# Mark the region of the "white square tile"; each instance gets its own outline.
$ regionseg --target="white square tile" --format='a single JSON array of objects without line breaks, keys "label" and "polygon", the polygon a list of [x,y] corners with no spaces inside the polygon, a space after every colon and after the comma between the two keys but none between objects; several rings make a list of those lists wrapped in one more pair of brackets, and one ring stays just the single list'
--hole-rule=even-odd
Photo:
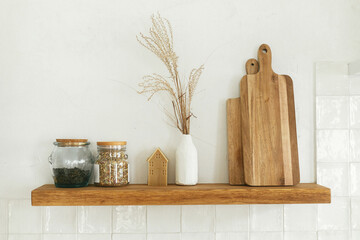
[{"label": "white square tile", "polygon": [[319,232],[318,233],[318,240],[348,240],[350,239],[349,232],[347,231],[321,231]]},{"label": "white square tile", "polygon": [[211,205],[184,205],[186,206],[182,206],[182,232],[214,232],[215,209],[215,206]]},{"label": "white square tile", "polygon": [[284,232],[284,240],[317,240],[317,233],[315,232],[301,231],[297,231],[299,232]]},{"label": "white square tile", "polygon": [[349,97],[338,96],[336,97],[316,97],[316,121],[317,129],[332,128],[349,128]]},{"label": "white square tile", "polygon": [[180,235],[182,235],[181,239],[184,240],[192,240],[196,239],[207,240],[215,240],[215,233],[183,233]]},{"label": "white square tile", "polygon": [[146,234],[113,234],[112,236],[112,240],[146,240]]},{"label": "white square tile", "polygon": [[346,163],[318,163],[317,170],[317,183],[325,186],[331,188],[331,192],[332,196],[348,196],[349,192],[348,190],[349,186],[348,182],[349,178],[349,173],[348,164]]},{"label": "white square tile", "polygon": [[249,225],[249,206],[247,205],[216,205],[216,217],[215,222],[216,232],[233,232],[248,231]]},{"label": "white square tile", "polygon": [[111,222],[112,208],[108,206],[80,206],[82,207],[78,207],[78,229],[79,233],[110,233],[111,231]]},{"label": "white square tile", "polygon": [[316,63],[316,95],[349,95],[349,80],[347,76],[348,74],[348,67],[347,63],[324,62]]},{"label": "white square tile", "polygon": [[360,163],[351,163],[350,166],[350,181],[351,195],[354,196],[360,196]]},{"label": "white square tile", "polygon": [[317,161],[322,162],[349,162],[349,130],[317,130]]},{"label": "white square tile", "polygon": [[60,207],[53,206],[49,207],[44,207],[43,214],[43,229],[44,233],[76,233],[76,207]]},{"label": "white square tile", "polygon": [[283,229],[283,205],[251,205],[250,208],[250,227],[251,231],[282,231]]},{"label": "white square tile", "polygon": [[78,234],[77,236],[77,240],[112,240],[110,232],[109,234]]},{"label": "white square tile", "polygon": [[216,233],[216,240],[248,240],[249,238],[249,233],[247,232],[223,232],[221,233]]},{"label": "white square tile", "polygon": [[15,234],[24,233],[42,233],[41,220],[41,207],[37,207],[31,206],[30,200],[13,200],[9,202],[9,233],[17,233]]},{"label": "white square tile", "polygon": [[360,93],[360,77],[358,76],[349,76],[350,84],[350,94],[353,95],[359,95]]},{"label": "white square tile", "polygon": [[352,235],[351,233],[352,237],[351,239],[354,240],[359,240],[360,238],[360,231],[352,231]]},{"label": "white square tile", "polygon": [[317,205],[313,204],[294,204],[290,205],[284,205],[284,230],[287,231],[316,231],[317,219]]},{"label": "white square tile", "polygon": [[282,240],[283,238],[283,232],[251,232],[250,235],[250,240]]},{"label": "white square tile", "polygon": [[147,206],[147,232],[150,233],[161,233],[176,232],[180,232],[180,206]]},{"label": "white square tile", "polygon": [[41,240],[41,235],[39,234],[9,234],[8,239],[9,240]]},{"label": "white square tile", "polygon": [[6,234],[0,234],[0,240],[8,240],[8,235]]},{"label": "white square tile", "polygon": [[113,232],[116,233],[145,233],[146,231],[146,206],[118,206],[113,208]]},{"label": "white square tile", "polygon": [[355,230],[360,230],[360,198],[352,198],[351,201],[351,221],[352,229]]},{"label": "white square tile", "polygon": [[147,240],[180,240],[181,238],[181,234],[179,233],[170,233],[166,234],[148,234],[147,236]]},{"label": "white square tile", "polygon": [[7,233],[8,223],[8,201],[4,200],[0,200],[0,234],[2,234]]},{"label": "white square tile", "polygon": [[43,234],[43,240],[77,240],[77,235],[75,234]]},{"label": "white square tile", "polygon": [[355,129],[351,129],[353,130],[350,130],[350,161],[353,162],[360,162],[360,130]]},{"label": "white square tile", "polygon": [[353,128],[360,128],[360,96],[351,96],[350,99],[350,127]]},{"label": "white square tile", "polygon": [[349,216],[350,207],[349,198],[345,197],[335,197],[331,199],[332,204],[318,204],[318,230],[349,230],[349,220],[350,214]]},{"label": "white square tile", "polygon": [[216,232],[229,232],[248,231],[248,227],[249,225],[248,221],[249,213],[249,206],[247,205],[216,205]]}]

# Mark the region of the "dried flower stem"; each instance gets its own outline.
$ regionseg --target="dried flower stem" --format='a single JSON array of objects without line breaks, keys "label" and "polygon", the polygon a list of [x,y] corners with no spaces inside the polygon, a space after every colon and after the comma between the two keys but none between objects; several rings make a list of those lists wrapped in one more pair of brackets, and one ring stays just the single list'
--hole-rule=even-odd
[{"label": "dried flower stem", "polygon": [[169,95],[173,109],[173,116],[168,111],[166,114],[180,131],[184,134],[190,134],[190,120],[193,115],[191,111],[191,103],[200,77],[204,68],[202,64],[199,68],[194,68],[190,73],[189,78],[187,82],[181,81],[178,71],[178,57],[174,51],[173,46],[173,34],[171,25],[169,21],[158,14],[157,16],[153,15],[151,18],[152,22],[152,26],[149,31],[149,37],[141,33],[137,38],[137,39],[140,44],[152,52],[164,63],[169,73],[168,78],[158,74],[147,75],[143,77],[143,81],[138,85],[142,88],[139,94],[149,94],[148,101],[157,93],[164,91]]}]

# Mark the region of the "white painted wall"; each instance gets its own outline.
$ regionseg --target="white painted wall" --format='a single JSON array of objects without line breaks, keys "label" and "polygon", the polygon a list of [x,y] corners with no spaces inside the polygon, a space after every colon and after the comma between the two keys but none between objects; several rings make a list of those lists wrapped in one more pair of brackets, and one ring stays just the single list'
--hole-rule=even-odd
[{"label": "white painted wall", "polygon": [[262,43],[268,43],[273,49],[273,71],[290,75],[294,81],[301,174],[301,182],[315,182],[314,139],[314,63],[321,60],[352,61],[360,57],[360,0],[287,1],[283,0],[261,1],[167,1],[163,0],[107,1],[84,0],[66,1],[47,1],[1,0],[0,6],[0,198],[29,198],[30,190],[42,184],[52,182],[47,162],[55,138],[68,137],[87,137],[94,143],[99,140],[127,140],[131,166],[132,183],[146,183],[146,158],[157,146],[161,147],[170,159],[170,182],[174,181],[174,152],[179,139],[179,132],[166,124],[166,119],[161,110],[162,98],[155,98],[151,103],[135,92],[142,76],[153,72],[166,73],[160,61],[137,43],[135,36],[140,32],[146,32],[150,25],[149,16],[158,11],[173,23],[176,51],[180,57],[181,69],[185,76],[193,67],[205,63],[205,70],[198,87],[199,92],[194,100],[193,111],[197,117],[192,123],[192,134],[199,153],[199,182],[227,182],[226,129],[225,102],[227,98],[239,96],[239,80],[245,74],[244,65],[247,59],[256,57],[257,48]]}]

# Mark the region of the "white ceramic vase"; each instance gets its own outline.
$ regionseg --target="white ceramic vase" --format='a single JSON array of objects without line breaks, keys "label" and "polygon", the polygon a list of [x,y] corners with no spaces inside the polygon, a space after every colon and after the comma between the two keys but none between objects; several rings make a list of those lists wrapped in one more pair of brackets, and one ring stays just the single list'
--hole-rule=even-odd
[{"label": "white ceramic vase", "polygon": [[198,181],[198,164],[197,151],[193,143],[191,135],[182,134],[180,143],[177,148],[176,153],[176,184],[181,185],[196,185]]}]

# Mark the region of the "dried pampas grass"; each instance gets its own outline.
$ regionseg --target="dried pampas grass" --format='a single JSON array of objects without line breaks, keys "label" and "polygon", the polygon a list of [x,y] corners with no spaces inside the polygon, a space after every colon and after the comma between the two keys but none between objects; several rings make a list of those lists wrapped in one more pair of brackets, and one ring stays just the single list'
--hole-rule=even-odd
[{"label": "dried pampas grass", "polygon": [[173,109],[173,113],[165,112],[177,128],[184,134],[190,134],[190,120],[193,115],[191,111],[191,103],[200,77],[204,68],[202,64],[199,68],[194,68],[190,73],[189,78],[185,80],[181,81],[178,71],[178,57],[174,51],[173,46],[173,34],[171,25],[169,21],[158,14],[151,17],[152,23],[148,36],[141,33],[137,38],[138,42],[143,46],[155,54],[165,65],[169,73],[169,76],[163,76],[159,74],[145,75],[143,81],[138,85],[142,88],[139,92],[139,94],[147,94],[149,101],[155,94],[163,91],[169,95]]}]

